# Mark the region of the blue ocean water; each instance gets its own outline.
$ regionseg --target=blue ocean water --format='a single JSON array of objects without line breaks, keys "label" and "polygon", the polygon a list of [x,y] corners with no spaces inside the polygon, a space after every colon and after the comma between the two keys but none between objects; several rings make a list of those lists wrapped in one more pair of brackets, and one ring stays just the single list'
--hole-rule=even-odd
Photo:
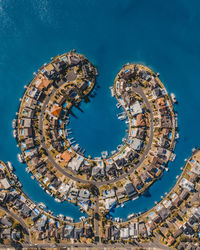
[{"label": "blue ocean water", "polygon": [[4,161],[11,161],[14,165],[18,176],[23,185],[23,190],[36,202],[42,201],[57,214],[61,213],[77,218],[82,215],[78,208],[69,203],[58,204],[41,189],[36,181],[32,180],[25,170],[26,166],[18,163],[16,156],[18,151],[12,133],[11,123],[19,106],[19,99],[24,93],[24,87],[32,78],[32,73],[38,69],[42,64],[49,61],[51,57],[65,52],[74,48],[79,52],[85,54],[92,63],[97,66],[99,71],[97,96],[91,100],[91,103],[83,106],[84,114],[78,114],[78,118],[70,123],[77,141],[87,152],[95,156],[100,154],[102,150],[114,150],[125,134],[125,125],[116,119],[117,110],[115,106],[115,101],[111,98],[109,87],[113,84],[113,80],[124,63],[133,61],[139,63],[143,63],[151,68],[156,72],[160,72],[161,79],[169,92],[174,92],[179,102],[177,109],[179,116],[180,139],[175,150],[177,156],[175,161],[170,166],[170,171],[164,174],[163,178],[150,188],[151,197],[140,197],[137,201],[128,202],[123,209],[117,208],[112,215],[118,217],[126,218],[129,213],[141,211],[152,207],[155,201],[159,200],[161,195],[170,190],[176,182],[176,175],[180,174],[180,168],[184,163],[184,159],[190,155],[193,147],[199,145],[200,140],[199,125],[200,121],[199,110],[200,106],[199,95],[200,90],[199,79],[200,35],[199,29],[200,19],[200,2],[196,0],[171,0],[165,1],[153,0],[149,1],[141,0],[108,1],[104,0],[61,0],[57,1],[49,0],[36,0],[32,1],[18,0],[0,1],[0,102],[1,112],[0,147],[0,159]]}]

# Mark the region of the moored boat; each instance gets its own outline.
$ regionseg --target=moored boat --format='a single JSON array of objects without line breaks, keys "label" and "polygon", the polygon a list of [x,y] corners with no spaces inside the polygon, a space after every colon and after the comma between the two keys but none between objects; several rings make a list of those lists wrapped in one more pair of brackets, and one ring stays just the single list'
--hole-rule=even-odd
[{"label": "moored boat", "polygon": [[176,104],[177,102],[176,98],[174,93],[171,93],[170,96],[173,103]]}]

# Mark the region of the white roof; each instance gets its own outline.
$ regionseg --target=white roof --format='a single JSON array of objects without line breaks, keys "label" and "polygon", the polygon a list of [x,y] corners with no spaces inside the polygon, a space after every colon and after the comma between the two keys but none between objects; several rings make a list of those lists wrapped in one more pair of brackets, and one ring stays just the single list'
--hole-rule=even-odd
[{"label": "white roof", "polygon": [[4,188],[6,189],[10,188],[10,185],[7,179],[8,178],[5,178],[1,180],[1,182]]},{"label": "white roof", "polygon": [[132,141],[130,147],[131,145],[132,149],[136,150],[140,150],[140,149],[142,145],[143,141],[137,138],[134,138]]},{"label": "white roof", "polygon": [[136,101],[131,107],[132,114],[135,115],[142,113],[142,106],[140,102],[138,101]]},{"label": "white roof", "polygon": [[82,161],[83,163],[84,158],[81,156],[77,156],[79,157],[74,157],[68,164],[68,166],[72,168],[72,170],[78,171],[79,167],[80,168]]},{"label": "white roof", "polygon": [[193,167],[191,168],[191,172],[196,173],[194,174],[200,175],[200,164],[197,162],[195,162]]},{"label": "white roof", "polygon": [[129,235],[129,228],[121,228],[120,231],[120,237],[123,238],[127,238]]},{"label": "white roof", "polygon": [[194,184],[186,179],[184,178],[183,177],[179,185],[183,188],[185,188],[189,190],[190,191],[192,191],[194,188]]}]

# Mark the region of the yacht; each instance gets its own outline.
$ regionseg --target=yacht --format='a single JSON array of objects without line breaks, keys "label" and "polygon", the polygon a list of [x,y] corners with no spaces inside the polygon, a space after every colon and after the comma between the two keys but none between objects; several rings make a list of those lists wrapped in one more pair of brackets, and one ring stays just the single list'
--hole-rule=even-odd
[{"label": "yacht", "polygon": [[111,93],[112,98],[114,95],[114,91],[113,87],[110,87]]},{"label": "yacht", "polygon": [[17,134],[17,132],[15,128],[13,131],[13,137],[16,138]]},{"label": "yacht", "polygon": [[23,163],[24,161],[23,155],[21,154],[17,154],[17,157],[20,163]]},{"label": "yacht", "polygon": [[174,93],[171,93],[170,95],[171,99],[174,104],[177,104],[177,101]]},{"label": "yacht", "polygon": [[17,124],[17,120],[15,119],[13,119],[12,123],[12,127],[15,128],[16,128]]},{"label": "yacht", "polygon": [[9,170],[13,171],[13,167],[10,161],[7,162],[7,168],[8,166]]}]

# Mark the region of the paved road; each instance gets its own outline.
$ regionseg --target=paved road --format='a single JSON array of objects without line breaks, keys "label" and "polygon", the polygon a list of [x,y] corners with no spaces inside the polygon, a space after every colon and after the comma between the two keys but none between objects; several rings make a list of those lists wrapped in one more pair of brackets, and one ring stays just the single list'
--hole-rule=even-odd
[{"label": "paved road", "polygon": [[[41,143],[43,147],[46,151],[47,152],[49,161],[54,165],[54,167],[64,175],[73,180],[82,183],[86,184],[91,183],[97,186],[98,187],[105,184],[110,184],[122,179],[126,177],[130,174],[143,162],[147,155],[151,147],[153,139],[154,134],[153,131],[153,116],[152,109],[149,102],[142,89],[139,85],[138,87],[135,88],[135,92],[139,94],[143,99],[146,105],[150,112],[150,135],[148,143],[145,148],[144,152],[140,158],[139,161],[129,172],[122,175],[118,178],[116,180],[102,181],[101,182],[84,180],[77,177],[68,173],[65,169],[62,168],[56,163],[51,154],[45,143],[45,141],[43,135],[43,128],[44,114],[48,104],[51,98],[55,93],[57,89],[53,89],[53,90],[49,96],[47,96],[44,102],[41,110],[41,114],[39,119],[39,123],[40,137]],[[64,83],[62,82],[57,86],[61,87]]]},{"label": "paved road", "polygon": [[[55,244],[49,243],[46,243],[42,244],[22,244],[21,247],[26,248],[32,249],[35,248],[40,248],[44,249],[49,248],[51,249],[56,248],[56,249],[61,248],[68,248],[72,249],[74,248],[81,249],[85,249],[89,248],[94,249],[122,249],[131,250],[135,249],[158,250],[162,249],[165,250],[169,250],[172,248],[169,248],[157,243],[147,243],[139,244],[133,243],[133,245],[129,244],[122,244],[118,243],[112,244],[80,244],[82,243],[75,244],[57,243]],[[11,245],[0,245],[0,248],[8,248],[15,249]],[[18,246],[16,249],[20,249]]]},{"label": "paved road", "polygon": [[26,238],[26,242],[29,243],[30,243],[30,233],[28,228],[26,224],[23,219],[14,213],[10,211],[6,208],[0,205],[0,209],[2,209],[4,211],[19,222],[24,230],[25,236]]}]

